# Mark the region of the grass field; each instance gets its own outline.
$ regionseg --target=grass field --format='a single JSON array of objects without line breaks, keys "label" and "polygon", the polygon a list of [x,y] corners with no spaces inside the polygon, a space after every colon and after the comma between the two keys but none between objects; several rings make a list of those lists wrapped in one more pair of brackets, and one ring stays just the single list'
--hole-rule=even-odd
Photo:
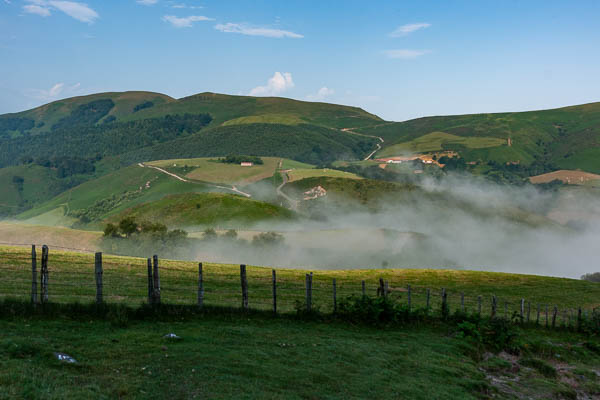
[{"label": "grass field", "polygon": [[259,123],[271,123],[289,125],[295,125],[305,123],[298,115],[288,114],[265,114],[253,116],[242,117],[229,120],[222,124],[225,126],[234,125],[246,124]]},{"label": "grass field", "polygon": [[463,146],[470,149],[477,149],[491,147],[501,146],[506,144],[506,140],[490,137],[463,137],[443,132],[432,132],[410,141],[401,143],[386,147],[377,153],[377,157],[384,157],[404,154],[407,153],[422,153],[440,151],[448,149],[452,149],[453,145]]},{"label": "grass field", "polygon": [[[557,305],[561,309],[581,306],[589,310],[600,305],[600,285],[586,281],[528,275],[451,270],[415,269],[372,269],[368,270],[314,270],[314,304],[326,312],[332,309],[332,279],[336,277],[338,298],[361,294],[361,280],[365,280],[368,293],[375,295],[379,278],[389,281],[391,297],[406,300],[406,286],[412,285],[414,307],[425,306],[427,288],[431,289],[432,307],[440,305],[440,288],[448,289],[451,310],[458,309],[460,301],[460,292],[464,293],[466,307],[473,311],[477,303],[477,296],[483,296],[483,312],[490,312],[491,295],[498,296],[499,306],[508,303],[509,312],[517,310],[523,297],[533,305]],[[93,254],[66,252],[50,248],[50,299],[56,302],[93,301],[95,294]],[[146,259],[104,255],[104,293],[107,301],[137,305],[145,301],[147,294]],[[27,300],[31,287],[30,248],[3,246],[0,250],[0,268],[6,278],[0,281],[0,297],[12,296]],[[161,260],[161,286],[163,302],[177,304],[194,304],[196,300],[197,282],[197,263]],[[237,306],[241,303],[239,266],[233,265],[205,263],[204,272],[205,303],[209,305]],[[280,311],[293,311],[296,302],[304,299],[304,278],[307,270],[281,269],[277,271],[278,285],[278,306]],[[271,309],[271,268],[248,267],[249,295],[250,306],[257,309]]]},{"label": "grass field", "polygon": [[220,193],[187,193],[175,195],[168,195],[159,200],[142,204],[126,210],[112,219],[116,222],[127,215],[139,221],[147,220],[163,223],[170,227],[207,226],[234,224],[235,227],[248,225],[261,221],[284,221],[294,219],[294,214],[287,209],[271,204],[236,195]]},{"label": "grass field", "polygon": [[308,169],[315,168],[315,166],[313,165],[297,161],[288,159],[283,159],[281,166],[281,169]]},{"label": "grass field", "polygon": [[327,169],[294,169],[288,173],[290,181],[291,182],[297,181],[308,178],[323,177],[337,178],[352,179],[364,179],[356,174],[337,170]]},{"label": "grass field", "polygon": [[[275,173],[281,159],[276,157],[262,157],[264,164],[260,165],[257,164],[250,167],[243,167],[238,164],[220,163],[217,158],[205,158],[183,159],[154,161],[146,164],[163,168],[175,173],[179,173],[187,178],[199,181],[214,183],[234,184],[242,186],[270,177]],[[181,168],[185,166],[189,167],[184,172]]]}]

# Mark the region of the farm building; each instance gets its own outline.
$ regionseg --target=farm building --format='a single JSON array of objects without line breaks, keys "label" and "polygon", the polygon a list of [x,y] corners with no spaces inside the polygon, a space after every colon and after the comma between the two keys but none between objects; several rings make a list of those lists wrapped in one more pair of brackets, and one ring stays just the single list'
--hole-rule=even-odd
[{"label": "farm building", "polygon": [[251,162],[242,162],[239,164],[243,167],[249,167],[253,166],[253,163]]},{"label": "farm building", "polygon": [[313,188],[305,192],[304,191],[304,196],[303,200],[310,200],[325,196],[327,195],[327,191],[321,186],[320,185],[318,186]]}]

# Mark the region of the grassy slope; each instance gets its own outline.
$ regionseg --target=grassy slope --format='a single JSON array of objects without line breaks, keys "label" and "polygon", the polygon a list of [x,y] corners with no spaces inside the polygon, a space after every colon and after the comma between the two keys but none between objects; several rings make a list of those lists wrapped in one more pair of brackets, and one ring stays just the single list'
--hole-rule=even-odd
[{"label": "grassy slope", "polygon": [[[105,213],[103,217],[111,215],[138,204],[145,202],[159,199],[169,194],[206,191],[207,187],[202,184],[181,182],[158,171],[133,165],[85,183],[69,190],[40,206],[19,215],[19,219],[27,219],[53,210],[57,208],[64,208],[67,215],[74,210],[88,209],[98,201],[121,195],[125,192],[138,191],[142,188],[139,195],[120,204]],[[147,181],[150,187],[146,188]]]},{"label": "grassy slope", "polygon": [[100,93],[84,96],[75,97],[56,101],[27,111],[16,113],[0,115],[0,118],[5,117],[21,117],[34,119],[36,124],[44,123],[43,127],[36,127],[31,130],[32,133],[43,132],[50,130],[52,126],[62,118],[67,116],[75,109],[79,106],[83,105],[95,100],[106,99],[112,99],[116,106],[107,115],[114,115],[116,118],[121,119],[126,116],[132,114],[135,106],[146,101],[152,101],[156,106],[173,101],[171,97],[158,93],[138,91],[130,92],[114,92]]},{"label": "grassy slope", "polygon": [[506,140],[510,137],[513,141],[513,147],[504,146],[482,149],[465,150],[463,146],[454,146],[448,143],[448,149],[457,149],[468,159],[493,159],[499,162],[515,161],[519,160],[524,163],[532,163],[535,155],[542,156],[545,150],[550,154],[550,160],[565,168],[582,168],[594,173],[600,171],[600,165],[594,162],[594,157],[598,154],[597,149],[600,144],[600,102],[583,105],[550,110],[516,113],[507,113],[430,117],[360,129],[359,132],[380,136],[385,139],[384,148],[395,144],[409,142],[434,132],[441,132],[467,138],[494,138]]},{"label": "grassy slope", "polygon": [[249,224],[261,221],[276,220],[285,220],[293,218],[292,212],[284,208],[270,204],[249,199],[242,196],[218,193],[187,193],[176,195],[169,195],[159,200],[142,204],[126,210],[113,219],[117,220],[125,216],[131,216],[138,220],[160,221],[170,227],[184,227],[194,225],[212,225],[216,223],[233,222],[244,224]]},{"label": "grassy slope", "polygon": [[[56,173],[51,169],[35,165],[25,165],[2,168],[0,168],[0,214],[5,211],[9,213],[22,206],[35,204],[52,197],[60,193],[60,180],[56,178]],[[12,182],[15,175],[24,179],[22,192],[19,191],[17,185]]]},{"label": "grassy slope", "polygon": [[243,167],[238,164],[223,163],[214,158],[201,158],[185,159],[163,160],[150,162],[146,164],[160,167],[189,179],[215,183],[237,184],[241,186],[271,177],[275,172],[280,162],[280,158],[270,157],[262,157],[264,164],[257,164],[250,167]]},{"label": "grassy slope", "polygon": [[[380,118],[359,108],[323,103],[306,102],[283,98],[265,97],[235,96],[211,93],[202,93],[142,111],[134,115],[130,115],[127,119],[144,118],[158,116],[170,113],[210,113],[214,119],[213,125],[218,125],[234,119],[233,123],[242,123],[267,121],[294,125],[300,121],[314,125],[338,128],[362,126],[370,125],[381,122]],[[247,121],[238,118],[253,116]]]},{"label": "grassy slope", "polygon": [[294,169],[288,173],[290,182],[292,182],[308,178],[321,177],[341,178],[346,179],[364,179],[356,174],[337,170],[327,169],[313,169],[297,168],[299,169]]}]

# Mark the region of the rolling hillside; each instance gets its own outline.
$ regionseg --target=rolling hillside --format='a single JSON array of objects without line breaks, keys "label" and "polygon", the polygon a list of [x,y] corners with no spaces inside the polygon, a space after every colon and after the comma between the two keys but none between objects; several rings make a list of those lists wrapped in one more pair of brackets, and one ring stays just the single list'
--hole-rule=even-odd
[{"label": "rolling hillside", "polygon": [[600,103],[589,104],[541,111],[430,117],[357,129],[358,132],[382,137],[385,141],[382,150],[376,155],[385,156],[400,155],[408,151],[423,152],[441,150],[456,150],[468,161],[494,161],[498,163],[517,163],[529,165],[535,162],[565,169],[580,169],[595,173],[600,172],[600,164],[597,160],[600,156]]}]

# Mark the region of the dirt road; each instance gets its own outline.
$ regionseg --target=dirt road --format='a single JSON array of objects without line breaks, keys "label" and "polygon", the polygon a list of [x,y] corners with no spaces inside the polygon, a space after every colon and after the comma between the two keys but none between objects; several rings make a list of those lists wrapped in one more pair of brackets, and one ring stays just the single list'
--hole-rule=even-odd
[{"label": "dirt road", "polygon": [[290,197],[282,191],[282,188],[288,183],[289,179],[287,173],[283,172],[281,172],[282,179],[283,181],[276,189],[276,193],[288,201],[290,205],[290,209],[293,211],[297,211],[299,202],[298,200],[295,200]]},{"label": "dirt road", "polygon": [[381,137],[372,135],[368,135],[354,132],[353,129],[357,129],[355,128],[342,128],[341,131],[352,134],[366,137],[375,138],[379,140],[381,142],[376,144],[376,149],[373,150],[364,160],[364,161],[368,161],[372,156],[382,148],[380,144],[380,143],[384,143],[384,139]]}]

